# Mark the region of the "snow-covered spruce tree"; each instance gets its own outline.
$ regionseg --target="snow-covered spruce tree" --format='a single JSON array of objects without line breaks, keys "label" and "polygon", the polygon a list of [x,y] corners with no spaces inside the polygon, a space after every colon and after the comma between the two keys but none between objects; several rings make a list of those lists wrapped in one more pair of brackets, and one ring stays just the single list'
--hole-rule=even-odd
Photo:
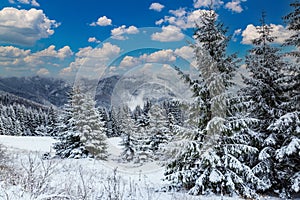
[{"label": "snow-covered spruce tree", "polygon": [[152,160],[155,158],[154,157],[151,145],[151,133],[149,130],[149,117],[147,113],[147,115],[141,114],[143,115],[139,116],[135,122],[135,131],[132,135],[132,141],[134,146],[135,152],[135,158],[137,158],[133,161],[137,163],[142,163],[146,161]]},{"label": "snow-covered spruce tree", "polygon": [[279,80],[283,89],[283,97],[279,108],[281,111],[279,116],[276,116],[276,119],[272,121],[268,128],[270,135],[264,142],[267,143],[269,139],[272,143],[267,146],[269,154],[274,162],[272,169],[272,173],[274,174],[274,180],[272,180],[272,188],[275,192],[279,191],[280,197],[285,198],[289,198],[295,194],[299,194],[300,190],[300,111],[300,107],[299,103],[300,99],[300,68],[299,64],[300,60],[300,54],[298,49],[300,46],[300,36],[299,32],[300,28],[300,2],[296,1],[290,5],[295,8],[291,13],[284,17],[284,18],[288,24],[288,29],[296,32],[288,39],[286,41],[284,45],[291,45],[297,47],[285,55],[289,63],[281,69],[282,76]]},{"label": "snow-covered spruce tree", "polygon": [[[299,171],[299,167],[295,167],[295,163],[299,163],[299,137],[294,137],[300,133],[297,133],[297,127],[299,127],[299,113],[291,106],[295,103],[288,103],[292,93],[289,89],[290,84],[294,84],[294,81],[288,82],[292,74],[286,71],[289,67],[280,52],[280,48],[276,47],[271,43],[276,39],[272,36],[272,28],[265,23],[265,14],[263,13],[261,22],[261,26],[257,27],[257,32],[260,36],[252,41],[253,47],[246,58],[246,67],[250,73],[249,77],[244,79],[246,86],[243,90],[248,99],[249,105],[248,111],[250,116],[257,119],[258,123],[252,126],[253,134],[256,138],[256,144],[259,149],[259,155],[256,164],[253,168],[253,172],[269,184],[269,191],[274,192],[280,192],[283,196],[288,194],[287,188],[291,187],[291,183],[289,179]],[[290,143],[294,149],[289,149],[288,154],[286,149]],[[293,112],[288,114],[289,110]]]},{"label": "snow-covered spruce tree", "polygon": [[291,37],[286,40],[284,45],[289,46],[294,46],[299,49],[296,49],[295,51],[291,51],[289,54],[296,57],[298,60],[299,63],[300,55],[300,50],[299,52],[300,42],[300,26],[299,22],[300,14],[300,4],[299,0],[295,0],[294,2],[289,5],[293,8],[293,11],[289,13],[289,14],[283,17],[283,18],[287,24],[287,29],[292,31],[294,32]]},{"label": "snow-covered spruce tree", "polygon": [[98,109],[97,109],[99,113],[101,120],[103,123],[106,130],[105,134],[106,134],[107,137],[113,137],[108,135],[111,133],[111,129],[110,131],[109,128],[110,126],[108,125],[110,120],[109,119],[109,115],[107,109],[103,107],[98,107]]},{"label": "snow-covered spruce tree", "polygon": [[62,115],[60,119],[61,120],[57,125],[57,137],[59,140],[59,142],[55,143],[53,148],[56,150],[56,155],[62,158],[79,158],[86,157],[88,156],[88,152],[85,148],[84,144],[81,140],[81,134],[78,129],[74,116],[74,111],[72,106],[71,105],[71,98],[69,98],[68,104],[65,105]]},{"label": "snow-covered spruce tree", "polygon": [[107,131],[107,136],[110,137],[117,137],[122,135],[121,124],[119,117],[120,115],[120,108],[112,107],[111,107],[108,113]]},{"label": "snow-covered spruce tree", "polygon": [[81,141],[84,143],[85,147],[92,156],[97,159],[106,159],[108,155],[107,149],[106,138],[107,140],[106,133],[105,123],[102,119],[98,110],[95,106],[96,106],[96,103],[94,99],[87,94],[83,94],[83,104],[81,105],[82,109],[81,117],[80,118],[76,124],[78,124],[83,127],[78,127],[83,130],[82,131]]},{"label": "snow-covered spruce tree", "polygon": [[180,101],[176,100],[170,100],[172,101],[167,101],[163,102],[163,107],[164,107],[166,111],[168,116],[169,116],[171,121],[169,122],[178,125],[182,125],[183,123],[183,115],[181,110],[182,104]]},{"label": "snow-covered spruce tree", "polygon": [[125,160],[130,161],[137,163],[142,163],[146,161],[151,160],[154,158],[151,146],[151,134],[149,130],[149,117],[148,113],[150,105],[146,104],[145,110],[140,107],[139,105],[131,112],[128,106],[124,106],[120,113],[120,118],[122,122],[122,126],[121,127],[123,140],[122,144],[124,147],[124,151],[122,155]]},{"label": "snow-covered spruce tree", "polygon": [[136,125],[135,121],[132,117],[132,114],[128,106],[124,106],[121,110],[119,117],[121,122],[122,136],[121,134],[122,140],[121,144],[123,147],[123,151],[121,155],[122,159],[127,162],[129,162],[135,160],[136,160],[136,150],[134,144],[135,144],[134,140],[135,140],[134,134],[136,133]]},{"label": "snow-covered spruce tree", "polygon": [[279,118],[268,127],[268,130],[272,132],[272,144],[264,148],[268,148],[270,157],[274,162],[270,173],[274,176],[272,182],[272,187],[273,191],[277,193],[279,191],[280,198],[290,198],[294,194],[299,194],[300,188],[300,128],[300,111],[296,111],[292,112],[289,112]]},{"label": "snow-covered spruce tree", "polygon": [[84,102],[84,96],[81,92],[79,88],[73,88],[69,95],[68,102],[64,107],[64,108],[56,128],[57,132],[58,132],[57,137],[60,141],[53,146],[56,151],[56,155],[62,158],[78,158],[87,157],[89,154],[82,140],[82,133],[84,125],[83,116],[83,106],[81,106]]},{"label": "snow-covered spruce tree", "polygon": [[289,102],[290,104],[286,106],[294,109],[291,110],[300,110],[300,104],[298,103],[300,100],[300,64],[299,66],[300,60],[300,2],[297,0],[290,4],[290,5],[293,9],[293,11],[284,17],[283,18],[287,24],[287,29],[291,31],[292,31],[293,34],[285,41],[284,46],[290,46],[295,48],[288,53],[287,52],[286,57],[291,61],[288,66],[285,70],[285,78],[286,86],[288,86],[284,89],[288,91],[288,95],[287,95],[290,100]]},{"label": "snow-covered spruce tree", "polygon": [[170,130],[169,124],[169,120],[165,109],[158,105],[152,105],[149,111],[149,125],[146,131],[149,132],[150,140],[151,140],[150,147],[151,152],[152,150],[153,158],[158,160],[161,156],[162,152],[162,148],[171,140],[172,136]]},{"label": "snow-covered spruce tree", "polygon": [[194,124],[194,128],[182,128],[178,130],[179,134],[183,139],[177,142],[182,148],[176,147],[170,150],[172,159],[167,164],[166,179],[172,182],[175,187],[188,189],[190,194],[206,194],[211,192],[225,194],[238,194],[247,197],[252,197],[257,196],[253,187],[254,183],[264,188],[264,184],[252,173],[251,169],[247,164],[247,154],[251,155],[256,153],[257,149],[249,145],[247,134],[243,132],[247,127],[247,123],[248,119],[239,118],[233,111],[231,102],[233,98],[228,90],[233,84],[231,81],[235,71],[236,63],[236,55],[226,56],[226,50],[227,44],[230,38],[225,36],[226,32],[221,24],[217,22],[217,15],[212,9],[203,13],[201,23],[197,25],[194,37],[196,42],[193,46],[199,74],[199,78],[194,80],[188,75],[181,73],[183,77],[190,85],[194,93],[195,100],[194,107],[194,114],[199,114]]},{"label": "snow-covered spruce tree", "polygon": [[52,107],[50,107],[47,113],[48,115],[47,122],[46,120],[46,125],[47,135],[52,136],[56,136],[57,132],[56,134],[57,129],[56,125],[59,123],[58,118],[59,118],[58,114],[59,116],[59,111],[55,109]]}]

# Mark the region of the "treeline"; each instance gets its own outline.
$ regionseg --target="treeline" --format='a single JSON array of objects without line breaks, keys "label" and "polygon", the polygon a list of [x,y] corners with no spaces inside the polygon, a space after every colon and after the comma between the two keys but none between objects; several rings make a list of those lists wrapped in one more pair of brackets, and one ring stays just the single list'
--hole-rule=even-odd
[{"label": "treeline", "polygon": [[9,94],[6,93],[0,96],[0,134],[5,135],[28,136],[39,136],[52,135],[54,130],[55,124],[56,115],[53,108],[49,108]]},{"label": "treeline", "polygon": [[152,160],[157,160],[160,153],[160,144],[170,141],[172,136],[172,126],[175,125],[183,124],[184,116],[181,110],[181,104],[177,101],[165,102],[160,105],[153,105],[149,100],[142,106],[137,106],[134,110],[130,110],[127,105],[123,105],[116,108],[114,107],[108,110],[95,107],[96,103],[94,99],[88,94],[83,93],[79,88],[74,88],[69,98],[68,104],[66,104],[56,126],[56,136],[60,141],[54,146],[57,156],[64,158],[74,158],[95,157],[101,159],[106,159],[108,155],[107,148],[106,139],[112,137],[122,137],[123,141],[122,144],[124,149],[120,159],[127,162],[134,162],[139,163]]}]

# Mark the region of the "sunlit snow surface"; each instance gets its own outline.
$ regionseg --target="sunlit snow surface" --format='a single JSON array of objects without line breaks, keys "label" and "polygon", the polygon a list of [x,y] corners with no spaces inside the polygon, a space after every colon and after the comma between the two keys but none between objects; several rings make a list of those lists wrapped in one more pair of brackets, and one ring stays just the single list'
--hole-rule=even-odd
[{"label": "sunlit snow surface", "polygon": [[18,136],[11,136],[1,135],[0,138],[0,143],[7,147],[8,148],[23,150],[28,151],[34,151],[47,152],[51,151],[52,147],[52,145],[56,140],[53,139],[49,137],[36,137],[28,136],[24,137]]},{"label": "sunlit snow surface", "polygon": [[[142,165],[124,163],[120,162],[118,156],[122,151],[122,147],[120,146],[121,138],[110,138],[108,141],[110,155],[108,161],[100,161],[92,159],[63,159],[65,160],[54,159],[57,163],[58,168],[53,175],[50,185],[55,188],[55,187],[60,188],[67,187],[68,183],[74,186],[82,184],[80,173],[82,173],[86,184],[98,189],[98,193],[93,194],[89,193],[91,200],[95,199],[109,199],[108,196],[103,196],[99,198],[99,190],[103,185],[107,184],[107,177],[112,175],[113,169],[117,169],[117,174],[122,179],[123,187],[128,189],[130,184],[134,184],[137,189],[135,192],[135,196],[128,196],[131,192],[125,192],[127,196],[122,199],[137,200],[141,199],[158,200],[200,200],[204,199],[213,200],[222,198],[219,196],[190,196],[183,193],[174,193],[154,192],[166,184],[162,181],[164,169],[154,162],[146,163]],[[17,160],[26,160],[29,153],[42,155],[43,153],[51,151],[53,154],[52,144],[56,141],[49,137],[26,137],[0,136],[0,143],[5,145],[7,151]],[[0,180],[0,200],[8,198],[16,200],[42,199],[46,199],[52,196],[48,194],[42,194],[35,198],[27,192],[24,192],[20,186],[4,186]],[[234,199],[240,199],[237,197],[223,197],[223,199],[233,200]],[[89,192],[93,192],[93,190],[89,190]]]}]

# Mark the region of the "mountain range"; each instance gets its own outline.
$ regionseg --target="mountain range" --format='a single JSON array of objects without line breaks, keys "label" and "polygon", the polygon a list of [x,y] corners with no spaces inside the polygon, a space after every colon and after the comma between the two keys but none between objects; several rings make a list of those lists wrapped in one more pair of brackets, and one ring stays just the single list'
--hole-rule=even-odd
[{"label": "mountain range", "polygon": [[[170,80],[165,80],[161,77],[141,76],[134,75],[128,76],[123,76],[123,77],[115,75],[101,79],[97,82],[97,87],[95,95],[95,99],[98,106],[109,108],[113,104],[121,104],[125,103],[132,107],[138,104],[142,105],[144,101],[148,100],[155,101],[161,101],[171,99],[179,99],[178,94],[186,97],[190,96],[189,91],[181,85],[170,82]],[[24,99],[46,106],[62,107],[68,100],[68,94],[73,86],[74,84],[61,79],[37,76],[31,77],[5,77],[0,78],[0,95],[2,96],[7,93],[11,94],[18,98],[20,102]],[[84,84],[87,88],[96,81],[91,80],[85,80]]]}]

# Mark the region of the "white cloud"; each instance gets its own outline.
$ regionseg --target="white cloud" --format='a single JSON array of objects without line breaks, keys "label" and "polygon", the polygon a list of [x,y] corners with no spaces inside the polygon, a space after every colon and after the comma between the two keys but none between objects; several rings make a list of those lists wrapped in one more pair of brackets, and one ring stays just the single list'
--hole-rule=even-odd
[{"label": "white cloud", "polygon": [[49,47],[45,49],[31,54],[23,58],[23,62],[25,62],[25,65],[33,67],[38,67],[41,65],[45,65],[45,64],[53,66],[60,66],[58,63],[69,57],[73,55],[73,53],[69,46],[65,46],[60,49],[56,50],[54,45],[50,45]]},{"label": "white cloud", "polygon": [[120,65],[119,66],[123,68],[128,67],[133,67],[138,65],[141,64],[141,60],[138,58],[130,56],[125,56],[120,63]]},{"label": "white cloud", "polygon": [[11,46],[0,46],[0,56],[3,57],[10,57],[14,58],[23,57],[29,55],[31,51],[29,50],[25,50],[21,49]]},{"label": "white cloud", "polygon": [[241,43],[246,44],[252,44],[252,41],[257,38],[259,37],[259,33],[257,31],[256,27],[254,25],[250,24],[248,25],[247,25],[246,29],[242,32],[242,36],[243,38]]},{"label": "white cloud", "polygon": [[64,68],[60,71],[59,75],[63,77],[69,76],[67,77],[72,76],[74,75],[74,69],[70,66],[65,68]]},{"label": "white cloud", "polygon": [[107,26],[112,25],[112,20],[106,17],[107,16],[101,16],[103,17],[99,17],[97,21],[98,22],[93,22],[89,25],[92,26],[98,26],[96,25],[101,26]]},{"label": "white cloud", "polygon": [[162,32],[157,32],[152,34],[151,37],[152,40],[163,42],[168,42],[179,41],[183,39],[184,38],[184,34],[181,32],[180,28],[177,27],[172,25],[167,25],[169,26],[163,26],[162,28]]},{"label": "white cloud", "polygon": [[293,35],[293,32],[289,31],[288,29],[281,25],[279,25],[271,24],[272,30],[274,32],[270,33],[275,37],[276,37],[275,42],[280,44],[284,43],[285,40],[289,38]]},{"label": "white cloud", "polygon": [[45,68],[42,68],[40,69],[36,72],[38,76],[39,75],[49,75],[50,74],[49,70]]},{"label": "white cloud", "polygon": [[161,20],[158,20],[154,23],[157,25],[161,25],[164,21],[164,19],[159,19]]},{"label": "white cloud", "polygon": [[143,65],[152,66],[151,62],[152,63],[171,63],[175,61],[176,61],[176,57],[173,51],[174,50],[168,49],[164,50],[161,50],[154,52],[150,54],[144,54],[138,57],[129,56],[125,56],[122,60],[119,65],[120,68],[129,68],[137,66],[143,64]]},{"label": "white cloud", "polygon": [[169,49],[165,50],[163,50],[157,51],[148,55],[145,54],[140,57],[140,58],[144,60],[144,62],[155,63],[167,63],[176,61],[176,58],[173,52],[173,50]]},{"label": "white cloud", "polygon": [[43,10],[37,10],[33,8],[29,10],[19,10],[15,8],[7,7],[0,10],[0,42],[12,44],[28,45],[32,45],[38,40],[42,38],[47,38],[55,33],[53,29],[57,27],[60,25],[54,20],[50,20],[43,12]]},{"label": "white cloud", "polygon": [[100,43],[100,39],[99,41],[96,37],[90,37],[89,39],[88,37],[88,42],[93,43]]},{"label": "white cloud", "polygon": [[175,16],[177,17],[181,17],[185,16],[187,12],[186,12],[185,8],[180,8],[176,10],[170,10],[169,12]]},{"label": "white cloud", "polygon": [[178,49],[175,49],[174,53],[178,56],[179,56],[187,60],[188,61],[192,60],[194,56],[194,52],[193,48],[192,48],[189,46],[184,46]]},{"label": "white cloud", "polygon": [[[278,43],[281,44],[288,38],[292,35],[292,32],[286,29],[284,26],[280,25],[270,24],[270,25],[272,29],[271,36],[272,36],[276,37],[274,41],[274,43]],[[242,33],[242,38],[243,36],[242,43],[245,44],[252,44],[252,41],[257,38],[259,37],[259,33],[257,33],[257,29],[256,28],[260,26],[254,26],[253,24],[249,24],[246,28]]]},{"label": "white cloud", "polygon": [[43,69],[42,71],[39,67],[43,66],[43,68],[47,67],[59,67],[64,63],[66,58],[71,56],[73,53],[68,45],[60,49],[56,50],[54,45],[50,45],[49,47],[40,51],[35,52],[31,52],[31,50],[26,50],[19,48],[11,46],[0,46],[0,67],[4,67],[7,73],[13,73],[23,71],[31,72],[45,75],[48,73]]},{"label": "white cloud", "polygon": [[233,0],[230,2],[226,3],[225,8],[232,11],[233,12],[240,13],[244,10],[243,9],[241,5],[241,1],[247,1],[245,0]]},{"label": "white cloud", "polygon": [[76,57],[74,62],[70,63],[70,65],[60,71],[60,75],[63,76],[74,76],[78,69],[81,69],[81,73],[84,73],[80,75],[82,75],[86,77],[92,77],[96,76],[100,73],[105,70],[108,65],[110,64],[109,61],[113,61],[110,59],[114,59],[120,53],[121,49],[117,45],[113,45],[110,43],[105,43],[101,46],[103,47],[98,47],[94,48],[90,47],[81,48],[75,55]]},{"label": "white cloud", "polygon": [[38,7],[41,5],[35,0],[9,0],[9,3],[14,4],[18,3],[23,4],[28,4],[32,6]]},{"label": "white cloud", "polygon": [[111,35],[113,39],[122,40],[128,39],[127,38],[127,37],[123,35],[126,34],[135,34],[139,33],[138,27],[137,29],[135,26],[129,26],[127,29],[125,24],[117,28],[113,28],[115,29],[111,30]]},{"label": "white cloud", "polygon": [[211,6],[211,3],[213,7],[218,7],[224,4],[225,3],[221,0],[194,0],[194,8],[207,7]]},{"label": "white cloud", "polygon": [[152,3],[149,8],[150,10],[154,10],[158,12],[162,12],[161,11],[165,6],[159,3]]},{"label": "white cloud", "polygon": [[[33,53],[29,50],[24,50],[16,47],[10,46],[0,46],[0,60],[1,65],[12,66],[24,65],[33,67],[37,65],[38,64],[42,64],[49,63],[49,61],[53,61],[54,64],[57,61],[54,59],[64,60],[64,59],[73,55],[73,53],[69,46],[65,46],[59,50],[55,50],[55,46],[51,44],[48,48],[37,52]],[[1,61],[5,61],[3,60],[7,61],[5,63],[1,62]]]},{"label": "white cloud", "polygon": [[73,53],[69,46],[65,46],[58,50],[55,50],[55,46],[54,45],[50,45],[48,48],[41,51],[37,52],[31,55],[38,58],[45,57],[57,58],[62,60],[73,55]]},{"label": "white cloud", "polygon": [[29,50],[25,50],[21,49],[11,46],[0,46],[0,66],[4,66],[9,67],[18,65],[24,62],[24,58],[29,55],[30,55],[31,51]]},{"label": "white cloud", "polygon": [[120,53],[120,48],[117,46],[110,43],[104,43],[102,47],[100,49],[99,47],[93,48],[89,46],[89,47],[82,48],[76,53],[76,57],[85,58],[100,58],[101,60],[105,60],[110,58]]},{"label": "white cloud", "polygon": [[191,12],[187,12],[184,8],[182,8],[175,10],[171,10],[169,11],[172,16],[165,16],[164,19],[159,19],[161,20],[156,21],[156,25],[160,25],[163,23],[167,23],[171,25],[174,25],[182,29],[192,28],[195,27],[195,23],[199,23],[202,15],[204,14],[202,13],[210,12],[210,11],[198,9]]},{"label": "white cloud", "polygon": [[242,31],[242,29],[237,29],[236,31],[235,29],[233,36],[232,35],[232,39],[235,43],[237,40],[236,36],[237,38],[237,36],[241,35]]}]

